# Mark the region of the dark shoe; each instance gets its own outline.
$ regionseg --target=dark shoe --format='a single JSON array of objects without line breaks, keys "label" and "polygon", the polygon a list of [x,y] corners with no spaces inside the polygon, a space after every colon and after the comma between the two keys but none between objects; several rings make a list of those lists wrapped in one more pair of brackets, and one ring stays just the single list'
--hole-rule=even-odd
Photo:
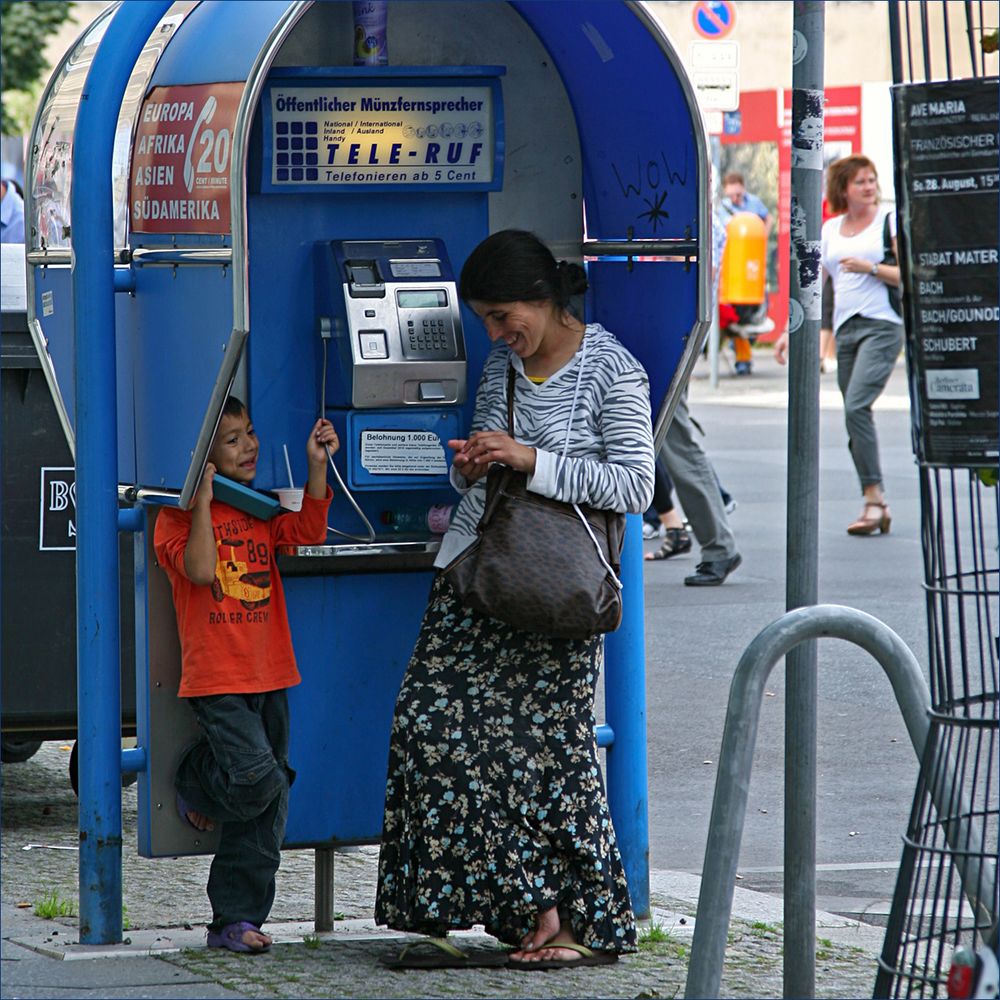
[{"label": "dark shoe", "polygon": [[692,542],[689,534],[682,528],[666,528],[665,533],[665,538],[659,549],[654,552],[645,555],[645,560],[663,560],[690,551],[692,547]]},{"label": "dark shoe", "polygon": [[752,363],[747,361],[739,361],[735,363],[735,374],[738,376],[748,376],[752,374]]},{"label": "dark shoe", "polygon": [[741,556],[737,554],[731,558],[720,560],[703,562],[697,565],[695,574],[685,578],[684,583],[689,586],[720,586],[730,574],[738,568],[742,561]]}]

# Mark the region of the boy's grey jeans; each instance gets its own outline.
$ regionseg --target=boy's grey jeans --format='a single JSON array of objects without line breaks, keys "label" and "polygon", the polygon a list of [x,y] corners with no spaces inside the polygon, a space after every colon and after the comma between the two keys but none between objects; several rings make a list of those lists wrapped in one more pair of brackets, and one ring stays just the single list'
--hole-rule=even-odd
[{"label": "boy's grey jeans", "polygon": [[232,923],[245,920],[259,927],[266,920],[274,899],[276,874],[287,820],[289,788],[295,773],[288,767],[289,713],[285,689],[261,694],[204,696],[188,699],[205,736],[185,753],[177,771],[176,788],[189,807],[210,817],[221,830],[220,844],[211,867],[207,890],[214,914],[210,929],[216,931]]},{"label": "boy's grey jeans", "polygon": [[904,332],[903,324],[871,319],[856,314],[843,323],[836,332],[838,386],[844,398],[846,427],[849,439],[849,449],[862,487],[883,483],[877,437],[871,406],[884,390],[903,346]]}]

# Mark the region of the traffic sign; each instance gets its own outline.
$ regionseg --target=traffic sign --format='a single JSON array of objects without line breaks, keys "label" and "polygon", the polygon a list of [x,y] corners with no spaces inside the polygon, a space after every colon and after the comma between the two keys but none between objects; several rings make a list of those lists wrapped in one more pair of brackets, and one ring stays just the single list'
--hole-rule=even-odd
[{"label": "traffic sign", "polygon": [[695,70],[738,69],[740,65],[740,43],[736,41],[696,41],[690,42],[690,69]]},{"label": "traffic sign", "polygon": [[707,39],[714,40],[721,39],[727,36],[733,28],[735,21],[735,9],[733,3],[728,0],[699,0],[694,6],[692,14],[693,25],[698,34]]},{"label": "traffic sign", "polygon": [[734,69],[692,71],[691,79],[701,110],[738,111],[740,90],[739,81],[739,71]]}]

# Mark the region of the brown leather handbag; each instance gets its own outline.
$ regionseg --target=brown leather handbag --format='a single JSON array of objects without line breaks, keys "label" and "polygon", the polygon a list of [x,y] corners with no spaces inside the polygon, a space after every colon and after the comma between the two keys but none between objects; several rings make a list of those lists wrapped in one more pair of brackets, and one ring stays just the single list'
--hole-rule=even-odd
[{"label": "brown leather handbag", "polygon": [[[477,539],[442,570],[464,604],[523,630],[568,638],[587,638],[618,629],[622,615],[620,563],[625,523],[625,515],[560,501],[527,491],[526,474],[496,463],[487,474],[485,508],[477,528]],[[512,367],[508,372],[507,390],[508,432],[513,438],[513,407],[515,374]]]}]

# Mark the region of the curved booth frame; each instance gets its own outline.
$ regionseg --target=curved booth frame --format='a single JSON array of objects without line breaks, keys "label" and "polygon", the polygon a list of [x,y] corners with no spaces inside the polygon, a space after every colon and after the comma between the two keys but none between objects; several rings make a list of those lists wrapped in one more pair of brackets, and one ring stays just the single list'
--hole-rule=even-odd
[{"label": "curved booth frame", "polygon": [[[225,397],[235,384],[275,443],[297,439],[304,420],[316,419],[302,385],[312,380],[318,354],[302,337],[313,311],[288,289],[300,286],[315,243],[337,234],[342,238],[444,236],[457,263],[490,231],[511,226],[533,229],[562,256],[586,262],[589,278],[587,316],[615,332],[649,372],[657,443],[661,440],[708,328],[711,305],[711,232],[706,143],[693,92],[671,46],[644,3],[546,0],[415,0],[389,4],[390,47],[403,58],[398,66],[356,67],[329,54],[350,33],[350,3],[265,0],[247,5],[204,0],[166,5],[135,64],[119,114],[113,159],[115,305],[118,481],[171,493],[186,507],[197,487]],[[496,121],[500,174],[489,187],[432,193],[391,190],[272,194],[261,185],[263,99],[269,79],[319,74],[342,80],[458,75],[495,79],[503,100]],[[338,608],[332,631],[354,659],[331,678],[310,678],[309,700],[302,703],[300,784],[324,788],[306,810],[291,803],[288,844],[295,847],[371,841],[381,827],[377,784],[382,738],[426,593],[426,576],[396,571],[323,573],[293,565],[283,570],[295,643],[303,661],[324,653],[311,624],[324,609]],[[175,232],[138,227],[127,183],[144,104],[157,87],[239,87],[228,174],[230,225],[220,233],[187,226]],[[178,657],[170,601],[151,551],[154,508],[127,523],[136,529],[138,694],[144,771],[140,775],[140,851],[153,856],[208,852],[212,844],[165,822],[176,755],[192,730],[176,716]],[[76,399],[81,320],[65,302],[81,303],[77,262],[106,242],[67,224],[73,254],[43,233],[37,214],[45,178],[45,133],[71,67],[98,75],[112,57],[92,44],[114,19],[111,14],[66,58],[46,92],[32,136],[29,188],[29,320],[72,448],[80,404],[114,411],[114,400]],[[648,910],[642,606],[632,600],[621,629],[607,640],[607,723],[597,733],[608,754],[609,797],[637,913]],[[105,493],[79,483],[79,592],[96,589],[90,618],[100,626],[104,594],[92,586],[83,552],[94,528],[85,511]],[[80,715],[88,698],[120,702],[117,685],[88,654],[80,633]],[[330,760],[348,759],[364,743],[342,780],[341,795],[365,820],[355,829],[328,790]],[[642,593],[641,543],[634,528],[627,538],[622,580],[631,593]],[[107,920],[95,921],[81,889],[81,924],[95,939],[115,933],[115,900],[101,899]],[[372,606],[392,607],[394,626],[359,638],[356,624]],[[469,382],[474,385],[488,345],[474,334],[468,341]],[[118,811],[83,801],[88,782],[81,777],[81,840],[88,815],[118,815]],[[257,471],[264,488],[276,485],[278,464],[272,449]],[[95,886],[92,857],[81,855],[81,881]],[[114,850],[115,838],[95,829],[95,851]],[[343,723],[317,716],[317,705],[336,705]],[[82,469],[94,452],[92,440],[78,459]],[[69,162],[81,130],[62,149]],[[463,311],[469,330],[479,329],[473,313]],[[115,11],[136,13],[128,1]]]}]

